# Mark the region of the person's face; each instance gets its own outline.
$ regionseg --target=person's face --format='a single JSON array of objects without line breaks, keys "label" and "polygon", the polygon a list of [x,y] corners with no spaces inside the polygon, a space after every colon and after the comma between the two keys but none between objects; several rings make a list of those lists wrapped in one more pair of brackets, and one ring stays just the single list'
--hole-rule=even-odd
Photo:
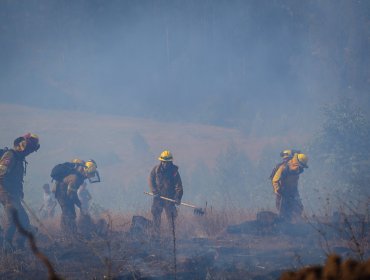
[{"label": "person's face", "polygon": [[165,169],[169,168],[172,164],[172,162],[170,161],[165,161],[161,162],[163,168]]}]

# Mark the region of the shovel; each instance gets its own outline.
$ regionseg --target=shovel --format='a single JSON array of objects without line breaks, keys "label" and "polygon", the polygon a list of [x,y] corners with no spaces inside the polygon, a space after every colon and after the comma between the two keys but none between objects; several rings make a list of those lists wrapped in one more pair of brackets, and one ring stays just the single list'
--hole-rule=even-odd
[{"label": "shovel", "polygon": [[[200,208],[194,205],[182,202],[179,204],[181,205],[195,209],[194,210],[194,214],[197,215],[201,216],[205,214],[205,209]],[[176,203],[176,200],[161,196],[159,196],[161,199],[175,203]],[[152,193],[148,192],[145,192],[143,193],[152,196],[156,196]]]}]

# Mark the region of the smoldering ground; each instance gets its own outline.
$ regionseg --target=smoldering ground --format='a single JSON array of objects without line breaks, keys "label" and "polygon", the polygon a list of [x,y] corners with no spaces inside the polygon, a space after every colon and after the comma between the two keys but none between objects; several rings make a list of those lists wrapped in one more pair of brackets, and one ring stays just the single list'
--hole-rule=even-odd
[{"label": "smoldering ground", "polygon": [[[296,224],[282,224],[273,219],[250,216],[250,212],[244,213],[230,213],[208,209],[207,215],[199,217],[181,210],[178,221],[175,226],[175,237],[165,219],[163,224],[161,239],[152,239],[150,224],[144,224],[143,219],[135,225],[131,224],[131,215],[112,215],[106,220],[109,224],[108,231],[101,235],[95,235],[91,238],[70,243],[62,240],[57,225],[51,221],[45,222],[55,240],[49,240],[41,230],[36,234],[39,250],[47,256],[55,268],[56,274],[67,279],[95,278],[124,279],[276,279],[284,272],[306,267],[308,265],[323,264],[329,254],[342,255],[345,259],[350,258],[360,260],[359,251],[348,244],[358,242],[368,242],[368,233],[363,236],[359,235],[361,226],[349,217],[350,226],[340,221],[308,221]],[[47,279],[47,270],[28,252],[16,252],[11,255],[4,255],[1,264],[2,275],[10,279],[32,279],[37,275],[38,279]],[[349,227],[356,231],[356,236],[343,234],[346,229],[350,232]],[[176,238],[176,270],[174,266],[174,251],[173,242]],[[367,248],[363,258],[369,258],[369,247],[363,243],[362,248]]]}]

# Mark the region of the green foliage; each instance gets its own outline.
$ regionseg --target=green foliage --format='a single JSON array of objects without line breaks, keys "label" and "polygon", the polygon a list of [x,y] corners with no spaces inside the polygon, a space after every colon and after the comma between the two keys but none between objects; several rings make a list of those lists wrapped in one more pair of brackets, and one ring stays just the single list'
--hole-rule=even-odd
[{"label": "green foliage", "polygon": [[323,121],[321,129],[311,145],[310,150],[311,156],[315,158],[321,169],[323,177],[332,182],[332,187],[336,187],[335,193],[339,193],[361,195],[368,193],[367,183],[369,182],[370,160],[370,124],[360,109],[354,105],[351,99],[347,98],[342,98],[337,104],[328,105],[323,108]]}]

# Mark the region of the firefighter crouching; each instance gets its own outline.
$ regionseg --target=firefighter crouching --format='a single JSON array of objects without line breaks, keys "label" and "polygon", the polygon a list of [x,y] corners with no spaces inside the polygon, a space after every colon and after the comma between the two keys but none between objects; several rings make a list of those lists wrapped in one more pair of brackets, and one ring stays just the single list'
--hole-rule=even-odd
[{"label": "firefighter crouching", "polygon": [[282,220],[290,222],[294,220],[299,220],[303,211],[303,205],[302,205],[298,189],[298,183],[300,174],[304,172],[304,168],[308,168],[307,161],[308,163],[308,159],[306,155],[302,153],[296,153],[290,159],[279,166],[274,175],[272,179],[272,183],[274,191],[276,195],[276,205],[279,215]]},{"label": "firefighter crouching", "polygon": [[[36,151],[40,148],[38,135],[29,133],[21,137],[18,137],[14,142],[14,148],[6,151],[3,155],[0,161],[0,201],[4,208],[5,215],[3,248],[6,253],[15,249],[12,243],[16,228],[12,214],[13,210],[16,210],[18,215],[19,220],[24,229],[29,230],[31,229],[29,218],[22,205],[21,202],[24,196],[23,189],[23,178],[26,172],[26,165],[27,163],[25,159],[28,155]],[[23,235],[17,234],[16,249],[24,249],[25,239]]]},{"label": "firefighter crouching", "polygon": [[178,167],[173,164],[173,157],[170,151],[166,150],[161,153],[159,159],[160,163],[153,168],[150,174],[149,180],[149,184],[151,191],[154,195],[151,211],[153,218],[154,229],[154,233],[158,235],[160,231],[161,217],[162,212],[164,208],[169,224],[173,223],[172,222],[172,218],[175,220],[177,216],[177,211],[175,203],[163,200],[159,197],[162,196],[176,200],[176,204],[180,205],[183,194],[183,188],[180,175],[178,171]]},{"label": "firefighter crouching", "polygon": [[[70,166],[69,170],[65,171],[65,175],[58,179],[53,177],[56,180],[54,188],[55,196],[62,210],[61,221],[61,229],[67,239],[72,239],[77,235],[76,214],[75,206],[81,209],[81,203],[78,197],[77,192],[78,188],[84,183],[85,179],[89,179],[92,183],[101,182],[95,161],[91,160],[85,162],[79,159],[75,159]],[[72,163],[63,163],[67,166]]]}]

